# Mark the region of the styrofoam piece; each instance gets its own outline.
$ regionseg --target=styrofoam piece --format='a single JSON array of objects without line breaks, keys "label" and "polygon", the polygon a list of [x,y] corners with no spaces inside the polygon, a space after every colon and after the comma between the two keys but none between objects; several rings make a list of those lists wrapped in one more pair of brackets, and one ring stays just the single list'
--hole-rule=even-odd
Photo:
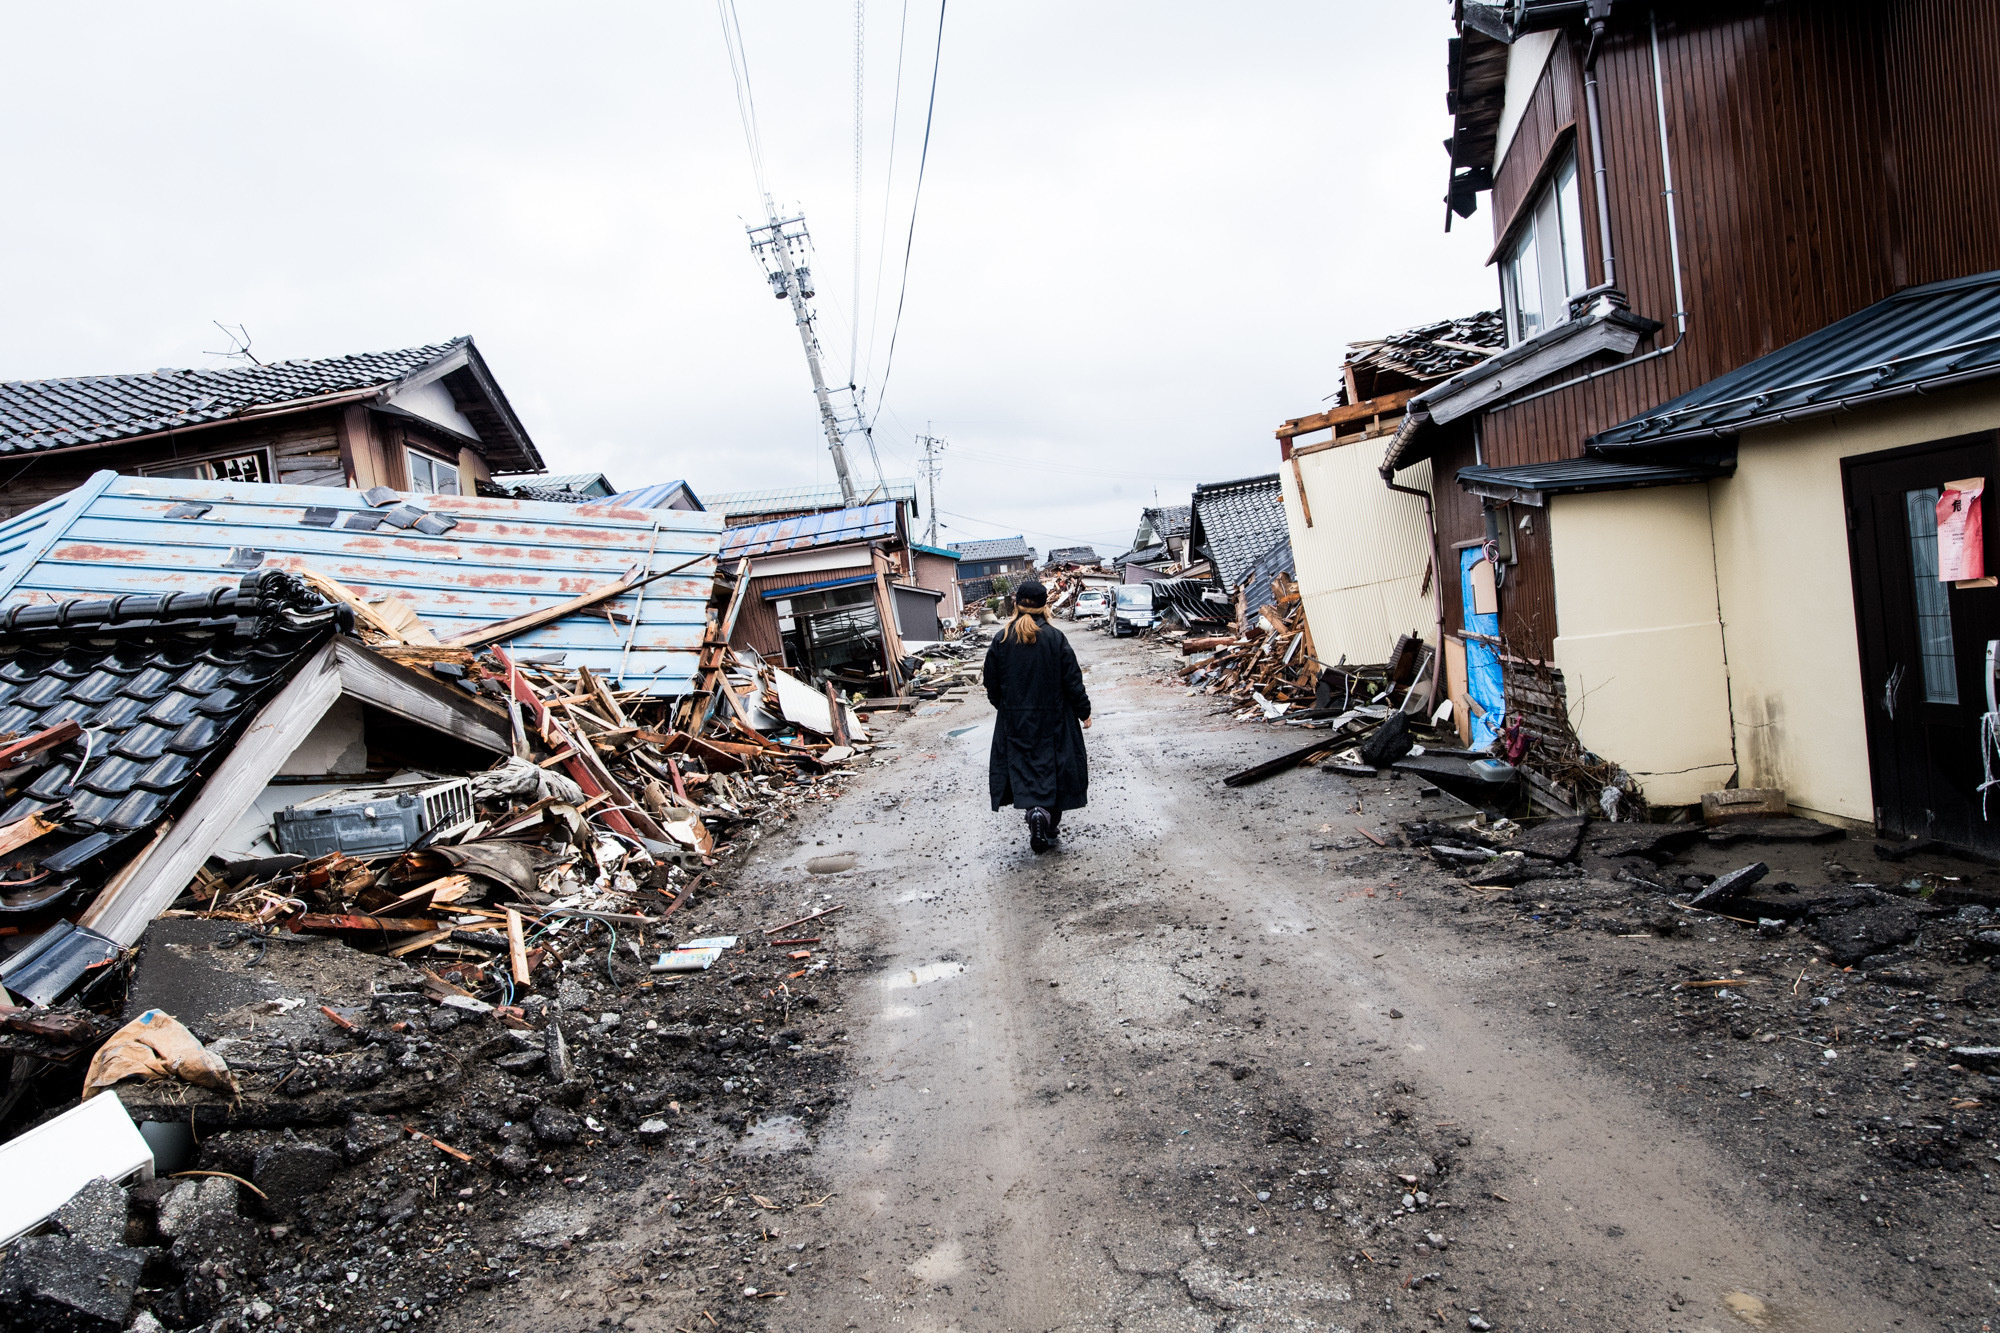
[{"label": "styrofoam piece", "polygon": [[738,937],[713,937],[688,941],[675,949],[662,954],[650,970],[656,973],[704,971],[713,965],[725,951],[735,946]]},{"label": "styrofoam piece", "polygon": [[114,1092],[99,1095],[0,1146],[0,1244],[9,1243],[53,1214],[90,1182],[100,1177],[119,1183],[138,1172],[150,1175],[154,1159],[150,1147]]}]

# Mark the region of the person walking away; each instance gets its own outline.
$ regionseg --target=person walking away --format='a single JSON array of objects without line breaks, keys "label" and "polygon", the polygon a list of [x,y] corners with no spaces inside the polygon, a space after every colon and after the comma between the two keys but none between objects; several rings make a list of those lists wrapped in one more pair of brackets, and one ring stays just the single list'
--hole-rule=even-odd
[{"label": "person walking away", "polygon": [[1008,804],[1025,811],[1031,849],[1038,854],[1055,844],[1063,812],[1087,805],[1088,769],[1081,729],[1091,726],[1091,706],[1073,650],[1062,633],[1047,622],[1047,589],[1038,580],[1028,580],[1014,592],[1017,613],[990,645],[983,671],[986,692],[997,713],[989,765],[989,787],[994,811]]}]

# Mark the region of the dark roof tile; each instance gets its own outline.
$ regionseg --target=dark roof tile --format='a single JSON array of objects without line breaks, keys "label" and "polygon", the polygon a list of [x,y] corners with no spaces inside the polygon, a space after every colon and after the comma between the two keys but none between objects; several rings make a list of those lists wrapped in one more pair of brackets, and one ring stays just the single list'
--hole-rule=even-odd
[{"label": "dark roof tile", "polygon": [[1277,473],[1265,476],[1199,486],[1193,497],[1192,545],[1213,562],[1217,583],[1230,592],[1242,585],[1256,561],[1288,534]]}]

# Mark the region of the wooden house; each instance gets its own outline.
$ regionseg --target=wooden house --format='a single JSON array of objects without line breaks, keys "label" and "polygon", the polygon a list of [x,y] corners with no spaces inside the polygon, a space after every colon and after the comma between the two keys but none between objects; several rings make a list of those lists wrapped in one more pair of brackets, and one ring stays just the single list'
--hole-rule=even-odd
[{"label": "wooden house", "polygon": [[1681,804],[1726,785],[1785,788],[1795,809],[1855,825],[2000,847],[1979,795],[1988,640],[2000,638],[2000,589],[1940,564],[1938,502],[2000,471],[2000,213],[1993,190],[2000,163],[2000,4],[1905,0],[1866,5],[1773,0],[1700,3],[1461,3],[1449,57],[1448,223],[1488,204],[1509,347],[1410,401],[1381,471],[1391,481],[1431,466],[1444,627],[1466,660],[1453,687],[1490,720],[1514,707],[1512,680],[1556,681],[1581,742],[1626,768],[1652,803]]},{"label": "wooden house", "polygon": [[431,494],[474,494],[497,473],[541,472],[544,462],[469,336],[448,342],[396,351],[203,370],[160,369],[153,372],[0,383],[0,517],[8,517],[73,490],[98,471],[188,479],[301,484]]}]

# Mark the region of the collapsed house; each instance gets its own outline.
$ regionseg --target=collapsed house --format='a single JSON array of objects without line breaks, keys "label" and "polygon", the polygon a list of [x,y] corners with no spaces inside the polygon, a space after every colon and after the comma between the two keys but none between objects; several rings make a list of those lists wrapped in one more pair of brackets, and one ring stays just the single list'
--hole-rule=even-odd
[{"label": "collapsed house", "polygon": [[959,612],[954,554],[920,546],[909,539],[905,507],[887,500],[859,507],[813,512],[724,530],[721,561],[749,586],[730,641],[817,684],[828,682],[872,696],[899,695],[908,679],[909,645],[942,641],[944,622]]},{"label": "collapsed house", "polygon": [[[1458,580],[1469,547],[1456,547],[1456,558],[1442,557],[1433,540],[1427,470],[1421,466],[1397,489],[1384,488],[1377,472],[1403,420],[1408,402],[1422,389],[1478,364],[1506,347],[1501,311],[1494,310],[1459,319],[1440,321],[1349,346],[1333,407],[1284,422],[1277,430],[1286,518],[1305,611],[1320,651],[1329,661],[1387,663],[1400,639],[1415,633],[1439,645],[1436,586],[1442,561],[1454,565],[1442,577]],[[1460,699],[1461,737],[1473,741],[1472,722],[1480,723],[1480,745],[1491,739],[1485,708],[1470,714]],[[1488,706],[1498,708],[1497,673],[1493,674]],[[1462,640],[1449,650],[1462,656],[1468,647]],[[1471,551],[1470,564],[1484,558],[1483,551]]]}]

